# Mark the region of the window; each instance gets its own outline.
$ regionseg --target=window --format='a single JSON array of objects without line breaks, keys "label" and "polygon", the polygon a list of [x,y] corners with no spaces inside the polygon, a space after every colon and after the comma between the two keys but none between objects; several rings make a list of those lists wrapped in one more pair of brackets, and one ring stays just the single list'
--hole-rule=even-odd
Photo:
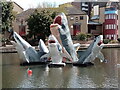
[{"label": "window", "polygon": [[115,14],[113,19],[116,19],[116,15]]},{"label": "window", "polygon": [[108,19],[110,19],[110,15],[109,13]]},{"label": "window", "polygon": [[96,26],[91,26],[91,29],[96,30]]},{"label": "window", "polygon": [[112,15],[109,15],[109,19],[112,19]]},{"label": "window", "polygon": [[117,25],[115,24],[109,24],[105,26],[105,29],[117,29]]},{"label": "window", "polygon": [[111,25],[109,23],[108,28],[109,29],[111,29]]},{"label": "window", "polygon": [[83,16],[80,16],[80,20],[83,20]]},{"label": "window", "polygon": [[106,25],[106,29],[108,29],[108,25]]},{"label": "window", "polygon": [[69,26],[72,28],[73,28],[73,25]]},{"label": "window", "polygon": [[114,15],[111,15],[111,19],[114,19]]},{"label": "window", "polygon": [[111,28],[112,29],[114,29],[114,25],[112,23]]},{"label": "window", "polygon": [[76,17],[76,20],[78,20],[78,17]]},{"label": "window", "polygon": [[106,15],[106,19],[108,19],[108,15]]},{"label": "window", "polygon": [[114,29],[116,29],[116,25],[114,23]]},{"label": "window", "polygon": [[73,20],[75,18],[71,17],[70,16],[70,20]]}]

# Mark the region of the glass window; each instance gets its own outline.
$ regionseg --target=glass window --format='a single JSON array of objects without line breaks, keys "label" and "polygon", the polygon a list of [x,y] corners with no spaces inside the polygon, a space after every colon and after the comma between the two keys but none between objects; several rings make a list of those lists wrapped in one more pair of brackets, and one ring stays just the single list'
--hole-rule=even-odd
[{"label": "glass window", "polygon": [[116,15],[114,15],[114,19],[117,19]]},{"label": "glass window", "polygon": [[112,25],[110,24],[109,24],[109,28],[110,30]]},{"label": "glass window", "polygon": [[76,17],[76,20],[78,20],[78,17]]},{"label": "glass window", "polygon": [[70,19],[73,20],[75,18],[71,17]]},{"label": "glass window", "polygon": [[108,29],[110,29],[110,25],[108,25]]},{"label": "glass window", "polygon": [[108,19],[112,18],[111,17],[111,15],[109,13]]},{"label": "glass window", "polygon": [[83,16],[80,16],[80,20],[83,20]]},{"label": "glass window", "polygon": [[112,19],[112,15],[110,13],[110,18],[108,19]]},{"label": "glass window", "polygon": [[72,28],[73,28],[73,25],[69,26]]},{"label": "glass window", "polygon": [[114,23],[114,29],[116,29],[116,25]]},{"label": "glass window", "polygon": [[105,28],[108,29],[108,25],[107,24]]},{"label": "glass window", "polygon": [[114,15],[112,13],[111,18],[112,19],[114,19]]},{"label": "glass window", "polygon": [[114,29],[114,25],[112,23],[111,28],[112,29]]}]

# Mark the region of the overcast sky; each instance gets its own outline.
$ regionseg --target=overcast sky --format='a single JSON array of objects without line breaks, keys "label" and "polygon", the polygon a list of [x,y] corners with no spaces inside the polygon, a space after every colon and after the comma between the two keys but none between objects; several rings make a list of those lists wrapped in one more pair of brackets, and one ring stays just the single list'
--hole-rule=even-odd
[{"label": "overcast sky", "polygon": [[[64,3],[73,1],[74,0],[10,0],[12,1],[16,2],[18,4],[23,8],[24,8],[24,10],[28,9],[29,8],[35,8],[39,5],[44,2],[52,3],[57,5],[62,4]],[[7,0],[7,1],[11,1],[9,0]]]}]

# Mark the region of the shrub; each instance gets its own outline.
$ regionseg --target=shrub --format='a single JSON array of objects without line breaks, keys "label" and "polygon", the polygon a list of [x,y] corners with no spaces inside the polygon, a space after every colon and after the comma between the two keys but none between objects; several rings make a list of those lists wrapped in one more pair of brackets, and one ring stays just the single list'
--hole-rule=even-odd
[{"label": "shrub", "polygon": [[108,39],[104,39],[103,42],[105,44],[107,44],[111,41]]},{"label": "shrub", "polygon": [[87,39],[87,35],[83,33],[79,33],[77,36],[77,40],[85,41]]},{"label": "shrub", "polygon": [[91,38],[92,36],[92,34],[87,34],[87,38]]},{"label": "shrub", "polygon": [[117,41],[115,40],[111,40],[110,43],[117,43]]}]

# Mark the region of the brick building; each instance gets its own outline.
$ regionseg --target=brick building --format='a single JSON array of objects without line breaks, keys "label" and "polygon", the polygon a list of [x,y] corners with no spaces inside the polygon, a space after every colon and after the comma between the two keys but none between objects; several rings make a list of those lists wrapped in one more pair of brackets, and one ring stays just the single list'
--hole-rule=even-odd
[{"label": "brick building", "polygon": [[67,12],[68,24],[70,29],[71,35],[75,35],[74,36],[78,33],[80,32],[84,33],[88,33],[88,26],[87,28],[88,20],[88,15],[84,12],[78,9],[73,6],[71,7],[66,8]]}]

